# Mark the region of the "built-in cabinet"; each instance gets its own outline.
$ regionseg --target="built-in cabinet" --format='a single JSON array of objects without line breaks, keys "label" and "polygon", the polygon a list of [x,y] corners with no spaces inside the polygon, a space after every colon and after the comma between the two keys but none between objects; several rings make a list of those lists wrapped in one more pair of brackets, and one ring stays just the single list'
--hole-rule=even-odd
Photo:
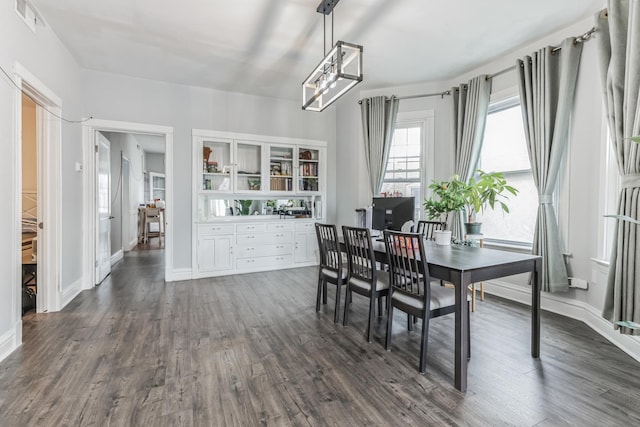
[{"label": "built-in cabinet", "polygon": [[323,220],[325,215],[326,146],[324,142],[200,130],[193,130],[193,203],[193,251],[192,274],[193,278],[314,265],[319,263],[314,223]]}]

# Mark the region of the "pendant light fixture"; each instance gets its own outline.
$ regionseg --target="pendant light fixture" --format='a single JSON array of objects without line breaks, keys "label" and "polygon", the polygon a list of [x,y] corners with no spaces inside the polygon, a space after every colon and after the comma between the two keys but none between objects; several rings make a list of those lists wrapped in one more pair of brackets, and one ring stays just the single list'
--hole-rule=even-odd
[{"label": "pendant light fixture", "polygon": [[[333,46],[333,9],[340,0],[323,0],[317,8],[317,12],[323,14],[324,37],[323,46],[325,57],[302,84],[302,109],[312,111],[322,111],[363,79],[362,74],[362,46],[338,40]],[[331,14],[331,40],[332,48],[327,54],[326,47],[326,17]]]}]

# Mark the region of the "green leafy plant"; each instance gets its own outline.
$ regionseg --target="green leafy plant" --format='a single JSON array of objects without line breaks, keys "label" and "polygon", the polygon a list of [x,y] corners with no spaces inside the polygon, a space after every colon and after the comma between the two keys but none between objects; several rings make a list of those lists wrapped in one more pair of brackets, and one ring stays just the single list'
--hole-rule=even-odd
[{"label": "green leafy plant", "polygon": [[476,178],[472,177],[463,189],[468,222],[474,222],[476,213],[482,212],[488,207],[493,210],[498,206],[506,213],[509,213],[509,209],[506,203],[510,195],[517,196],[518,190],[508,184],[502,173],[498,172],[485,172],[478,169]]},{"label": "green leafy plant", "polygon": [[441,181],[435,180],[427,187],[432,190],[432,194],[431,198],[425,199],[423,205],[428,218],[444,222],[448,222],[449,213],[463,210],[465,206],[465,192],[466,184],[459,180],[459,175],[454,175],[447,181]]}]

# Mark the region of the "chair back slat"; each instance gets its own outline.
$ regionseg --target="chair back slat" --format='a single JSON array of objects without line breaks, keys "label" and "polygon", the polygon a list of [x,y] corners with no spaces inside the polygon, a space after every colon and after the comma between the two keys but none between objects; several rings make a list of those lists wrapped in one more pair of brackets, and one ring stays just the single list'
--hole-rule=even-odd
[{"label": "chair back slat", "polygon": [[[417,298],[424,298],[427,303],[430,298],[430,280],[427,260],[424,248],[424,242],[422,234],[418,233],[406,233],[384,230],[385,249],[387,254],[391,284],[393,288],[393,292],[401,292]],[[424,304],[427,308],[430,304]]]},{"label": "chair back slat", "polygon": [[342,253],[340,249],[336,228],[336,226],[332,224],[325,224],[317,223],[315,224],[320,256],[320,264],[321,268],[325,268],[339,272],[342,271]]},{"label": "chair back slat", "polygon": [[439,230],[446,230],[446,222],[434,221],[430,221],[420,220],[418,223],[417,232],[423,235],[424,239],[430,240],[434,240],[433,232]]},{"label": "chair back slat", "polygon": [[370,282],[375,281],[376,277],[375,258],[369,231],[367,228],[362,228],[343,226],[343,236],[346,247],[350,277]]}]

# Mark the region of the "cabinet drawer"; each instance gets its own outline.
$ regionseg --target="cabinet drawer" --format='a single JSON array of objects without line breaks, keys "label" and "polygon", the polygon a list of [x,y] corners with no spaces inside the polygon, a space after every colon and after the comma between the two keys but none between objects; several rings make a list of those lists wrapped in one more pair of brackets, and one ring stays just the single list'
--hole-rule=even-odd
[{"label": "cabinet drawer", "polygon": [[292,264],[292,255],[279,255],[275,256],[271,256],[248,258],[236,259],[236,266],[238,270],[242,270],[258,268],[271,267],[286,266]]},{"label": "cabinet drawer", "polygon": [[262,244],[291,243],[292,239],[292,232],[282,231],[284,232],[264,233],[257,233],[237,234],[236,241],[239,245],[243,245],[248,246]]},{"label": "cabinet drawer", "polygon": [[285,255],[291,255],[293,252],[291,243],[284,243],[280,244],[257,245],[241,246],[237,246],[236,255],[239,258],[244,258],[268,256]]},{"label": "cabinet drawer", "polygon": [[295,225],[295,230],[298,231],[315,231],[315,223],[313,222],[296,222]]},{"label": "cabinet drawer", "polygon": [[234,234],[234,224],[198,224],[198,235],[206,235],[227,234]]},{"label": "cabinet drawer", "polygon": [[266,224],[262,223],[250,223],[248,224],[236,224],[236,229],[237,233],[253,233],[262,232],[266,231]]},{"label": "cabinet drawer", "polygon": [[285,231],[289,231],[293,230],[293,223],[289,222],[281,222],[277,223],[268,223],[267,226],[267,231],[272,232]]}]

